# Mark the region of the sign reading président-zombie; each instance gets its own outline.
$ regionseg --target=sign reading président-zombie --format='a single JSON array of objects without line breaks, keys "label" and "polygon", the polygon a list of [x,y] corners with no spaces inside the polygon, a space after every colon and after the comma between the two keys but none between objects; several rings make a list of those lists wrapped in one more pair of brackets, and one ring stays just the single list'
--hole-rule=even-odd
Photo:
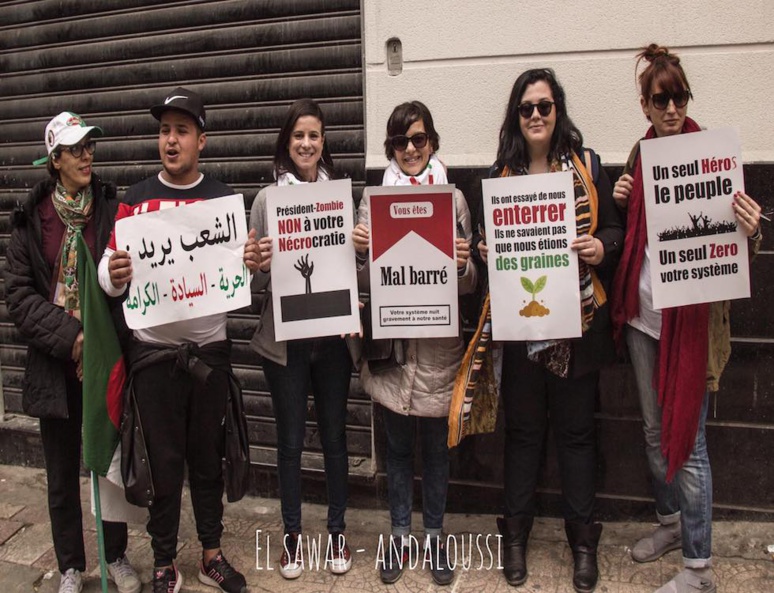
[{"label": "sign reading pr\u00e9sident-zombie", "polygon": [[276,340],[281,341],[359,332],[360,322],[355,257],[352,243],[353,211],[351,180],[341,180],[268,188],[266,201],[268,233],[273,240],[272,247],[271,279],[275,333]]},{"label": "sign reading pr\u00e9sident-zombie", "polygon": [[250,304],[250,274],[243,261],[244,245],[248,237],[243,196],[239,194],[122,218],[116,222],[115,232],[117,248],[128,251],[132,259],[133,276],[123,308],[127,324],[131,329],[142,329],[162,324],[234,310]]},{"label": "sign reading pr\u00e9sident-zombie", "polygon": [[411,186],[368,188],[370,240],[370,283],[373,338],[416,338],[453,337],[458,335],[458,288],[455,247],[455,223],[454,186],[449,185],[433,186]]},{"label": "sign reading pr\u00e9sident-zombie", "polygon": [[579,272],[577,254],[569,247],[576,233],[573,181],[571,171],[488,179],[482,181],[483,199],[485,217],[493,340],[541,340],[577,337],[581,335]]},{"label": "sign reading pr\u00e9sident-zombie", "polygon": [[749,297],[750,293],[747,241],[742,231],[738,229],[732,205],[735,191],[745,191],[739,138],[735,129],[725,128],[640,141],[654,308],[658,309],[698,303]]}]

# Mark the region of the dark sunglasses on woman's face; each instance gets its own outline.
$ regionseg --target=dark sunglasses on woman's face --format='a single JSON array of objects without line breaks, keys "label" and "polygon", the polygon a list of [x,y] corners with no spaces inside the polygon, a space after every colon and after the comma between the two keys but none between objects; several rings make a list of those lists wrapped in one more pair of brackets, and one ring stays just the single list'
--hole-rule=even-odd
[{"label": "dark sunglasses on woman's face", "polygon": [[423,149],[427,143],[429,137],[428,134],[423,132],[424,133],[418,133],[410,137],[402,135],[393,136],[390,140],[393,149],[397,151],[406,151],[408,144],[410,141],[416,149]]},{"label": "dark sunglasses on woman's face", "polygon": [[659,110],[666,110],[671,99],[673,102],[676,108],[683,108],[692,97],[690,90],[685,90],[676,93],[664,92],[653,94],[651,96],[651,100],[654,107]]},{"label": "dark sunglasses on woman's face", "polygon": [[74,158],[80,158],[82,155],[84,150],[90,155],[94,154],[96,147],[96,142],[93,140],[88,141],[88,142],[66,147],[61,147],[62,152],[66,151],[70,153]]},{"label": "dark sunglasses on woman's face", "polygon": [[518,106],[518,110],[521,117],[525,119],[530,119],[532,116],[535,108],[537,108],[538,112],[541,117],[548,117],[555,103],[547,100],[541,100],[540,102],[534,103],[524,102]]}]

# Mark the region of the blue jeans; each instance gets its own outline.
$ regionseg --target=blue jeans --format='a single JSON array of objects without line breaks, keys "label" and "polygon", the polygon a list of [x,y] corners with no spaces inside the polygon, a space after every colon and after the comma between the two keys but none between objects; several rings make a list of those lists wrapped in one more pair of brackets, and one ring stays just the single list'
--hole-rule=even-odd
[{"label": "blue jeans", "polygon": [[324,456],[328,501],[327,527],[329,532],[343,532],[345,528],[344,517],[347,505],[348,461],[346,438],[347,401],[351,376],[352,363],[345,341],[337,337],[331,338],[287,342],[287,366],[282,366],[267,359],[263,359],[263,369],[270,388],[274,413],[277,423],[278,463],[281,509],[285,533],[301,533],[301,455],[304,447],[307,413],[307,400],[310,389],[313,394],[319,434]]},{"label": "blue jeans", "polygon": [[670,483],[666,483],[667,462],[661,452],[661,409],[658,403],[658,393],[653,383],[658,363],[659,341],[630,326],[626,326],[626,339],[635,374],[644,425],[647,457],[653,480],[657,514],[660,522],[665,525],[681,520],[682,548],[685,567],[702,568],[711,566],[712,478],[706,443],[706,421],[710,393],[705,394],[694,447],[688,459]]},{"label": "blue jeans", "polygon": [[387,468],[388,492],[393,536],[409,535],[411,528],[411,516],[413,499],[414,453],[416,434],[418,429],[422,452],[422,495],[424,528],[426,535],[440,536],[442,532],[449,477],[448,417],[422,417],[402,415],[383,407],[387,444]]}]

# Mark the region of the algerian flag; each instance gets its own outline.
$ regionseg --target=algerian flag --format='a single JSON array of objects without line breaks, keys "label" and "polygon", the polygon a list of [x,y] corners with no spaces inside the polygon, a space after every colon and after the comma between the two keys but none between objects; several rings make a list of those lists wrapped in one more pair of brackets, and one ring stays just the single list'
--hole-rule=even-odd
[{"label": "algerian flag", "polygon": [[119,341],[105,295],[98,283],[96,267],[83,237],[78,234],[78,275],[81,317],[84,337],[83,344],[83,455],[85,467],[101,476],[106,476],[119,441],[119,430],[121,418],[126,369]]}]

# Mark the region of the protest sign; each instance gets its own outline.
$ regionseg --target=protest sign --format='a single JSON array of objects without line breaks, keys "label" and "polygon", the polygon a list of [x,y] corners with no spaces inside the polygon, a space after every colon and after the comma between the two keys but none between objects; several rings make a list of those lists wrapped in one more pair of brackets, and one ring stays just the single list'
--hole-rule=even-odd
[{"label": "protest sign", "polygon": [[526,340],[532,341],[576,337],[581,336],[580,295],[577,254],[569,247],[576,234],[574,196],[572,171],[544,174],[516,176],[482,180],[482,186],[487,235],[489,280],[492,317],[492,339],[509,341]]},{"label": "protest sign", "polygon": [[744,191],[744,184],[740,144],[736,130],[727,128],[640,141],[640,145],[654,308],[658,309],[698,303],[750,297],[747,239],[743,232],[738,229],[732,205],[735,191]]},{"label": "protest sign", "polygon": [[360,327],[356,267],[352,236],[354,214],[350,179],[268,188],[266,205],[269,236],[273,238],[273,251],[271,267],[271,286],[276,341],[337,335],[358,332]]},{"label": "protest sign", "polygon": [[243,196],[239,194],[122,218],[116,222],[115,232],[117,248],[128,251],[132,260],[133,277],[123,306],[127,325],[132,329],[141,329],[167,323],[230,311],[250,304],[250,274],[243,261],[244,245],[248,237]]},{"label": "protest sign", "polygon": [[458,337],[458,290],[455,243],[456,216],[454,198],[454,186],[450,185],[410,186],[368,188],[370,241],[370,289],[373,338],[413,338]]}]

